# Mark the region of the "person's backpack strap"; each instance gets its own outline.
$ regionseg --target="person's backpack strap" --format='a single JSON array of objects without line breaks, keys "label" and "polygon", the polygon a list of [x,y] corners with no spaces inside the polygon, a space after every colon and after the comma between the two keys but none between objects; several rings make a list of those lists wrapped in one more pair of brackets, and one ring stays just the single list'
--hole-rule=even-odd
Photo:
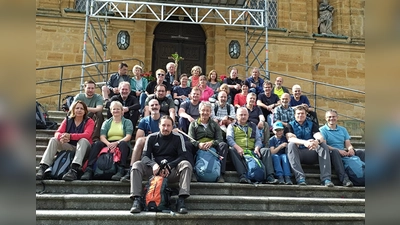
[{"label": "person's backpack strap", "polygon": [[217,114],[218,108],[218,104],[216,103],[214,103],[214,110],[216,116]]},{"label": "person's backpack strap", "polygon": [[[231,104],[227,103],[226,105],[227,109],[227,113],[229,117],[230,114],[230,108]],[[217,114],[218,109],[218,105],[216,102],[214,105],[214,110],[216,116]]]}]

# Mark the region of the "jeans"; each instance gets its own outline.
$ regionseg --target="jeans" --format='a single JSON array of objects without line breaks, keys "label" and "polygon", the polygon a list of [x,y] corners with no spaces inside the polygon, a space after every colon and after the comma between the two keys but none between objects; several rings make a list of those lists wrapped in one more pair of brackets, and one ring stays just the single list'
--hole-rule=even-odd
[{"label": "jeans", "polygon": [[139,99],[140,107],[140,112],[143,112],[144,106],[145,108],[145,103],[147,96],[148,95],[144,92],[143,91],[140,95]]},{"label": "jeans", "polygon": [[291,174],[290,165],[286,154],[272,154],[272,158],[273,164],[275,171],[276,176],[291,176]]}]

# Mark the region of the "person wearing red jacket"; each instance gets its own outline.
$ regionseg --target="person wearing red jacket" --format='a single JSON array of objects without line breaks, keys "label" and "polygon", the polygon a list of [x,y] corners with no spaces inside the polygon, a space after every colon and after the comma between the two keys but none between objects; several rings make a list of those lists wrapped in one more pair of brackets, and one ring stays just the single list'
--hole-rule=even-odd
[{"label": "person wearing red jacket", "polygon": [[48,167],[53,164],[54,157],[59,150],[71,150],[76,151],[70,169],[62,178],[63,180],[72,181],[77,179],[77,171],[81,165],[86,152],[92,143],[92,136],[95,124],[94,120],[87,116],[88,112],[86,104],[79,100],[72,104],[69,116],[64,119],[55,134],[50,140],[41,160],[39,169],[36,175],[36,180],[42,180],[45,172]]}]

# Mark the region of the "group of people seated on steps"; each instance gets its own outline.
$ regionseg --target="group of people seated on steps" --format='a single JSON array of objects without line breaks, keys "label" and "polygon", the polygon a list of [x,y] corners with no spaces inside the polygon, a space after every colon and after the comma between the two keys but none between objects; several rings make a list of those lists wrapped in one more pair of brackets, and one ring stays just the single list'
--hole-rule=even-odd
[{"label": "group of people seated on steps", "polygon": [[[283,85],[283,77],[277,77],[274,86],[270,81],[262,79],[258,68],[253,68],[251,76],[243,81],[238,78],[238,70],[232,67],[230,76],[221,81],[216,71],[212,70],[206,77],[199,66],[193,66],[190,77],[184,73],[179,77],[179,81],[175,80],[175,63],[167,63],[167,73],[162,69],[156,70],[156,80],[149,82],[142,76],[143,70],[138,64],[133,67],[133,77],[128,76],[128,64],[120,63],[118,72],[113,74],[102,89],[102,96],[95,93],[96,83],[90,80],[84,83],[84,93],[77,94],[67,115],[49,142],[42,159],[36,177],[37,181],[43,179],[47,168],[52,165],[55,156],[59,150],[72,150],[76,152],[69,171],[63,176],[62,180],[71,181],[78,179],[78,170],[85,170],[80,180],[91,180],[98,154],[102,148],[107,147],[112,150],[118,147],[121,153],[116,172],[110,179],[131,183],[132,214],[141,212],[142,179],[159,172],[168,179],[179,183],[179,195],[176,212],[187,213],[184,201],[190,194],[190,183],[198,181],[193,173],[196,152],[214,148],[221,157],[221,174],[216,182],[225,182],[226,161],[229,157],[237,171],[239,183],[252,183],[246,177],[247,168],[242,159],[246,150],[251,150],[261,159],[265,169],[265,179],[263,183],[292,185],[292,172],[297,185],[306,185],[306,177],[301,164],[319,164],[321,185],[333,187],[331,176],[331,164],[335,169],[338,177],[343,186],[348,187],[354,186],[345,171],[341,157],[356,155],[364,161],[364,151],[353,149],[347,129],[338,125],[338,113],[334,110],[328,110],[325,115],[326,124],[320,127],[314,110],[310,105],[308,98],[302,94],[300,85],[292,86],[292,96]],[[168,160],[167,168],[160,171],[160,162],[164,159]],[[107,115],[108,119],[104,120],[102,112],[104,104],[108,108]],[[269,137],[272,130],[273,136]]]}]

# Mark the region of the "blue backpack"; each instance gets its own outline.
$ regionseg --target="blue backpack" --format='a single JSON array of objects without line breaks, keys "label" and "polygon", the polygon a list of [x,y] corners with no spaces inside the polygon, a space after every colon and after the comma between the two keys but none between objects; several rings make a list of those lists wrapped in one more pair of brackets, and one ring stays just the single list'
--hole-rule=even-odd
[{"label": "blue backpack", "polygon": [[69,150],[63,150],[59,152],[58,152],[56,156],[56,158],[51,166],[45,171],[46,177],[46,178],[51,179],[56,179],[61,180],[64,174],[66,174],[70,168],[70,164],[71,165],[75,155],[75,151]]},{"label": "blue backpack", "polygon": [[265,167],[261,160],[258,157],[253,151],[249,150],[244,150],[244,156],[247,169],[247,172],[246,177],[253,182],[262,182],[265,178]]},{"label": "blue backpack", "polygon": [[216,182],[218,179],[220,175],[221,167],[221,163],[219,159],[209,151],[217,152],[215,148],[210,148],[208,151],[200,150],[197,151],[196,156],[195,166],[194,168],[197,178],[198,181],[207,182]]},{"label": "blue backpack", "polygon": [[342,161],[344,166],[345,171],[355,186],[365,186],[365,163],[357,156],[352,156],[350,157],[342,157]]}]

